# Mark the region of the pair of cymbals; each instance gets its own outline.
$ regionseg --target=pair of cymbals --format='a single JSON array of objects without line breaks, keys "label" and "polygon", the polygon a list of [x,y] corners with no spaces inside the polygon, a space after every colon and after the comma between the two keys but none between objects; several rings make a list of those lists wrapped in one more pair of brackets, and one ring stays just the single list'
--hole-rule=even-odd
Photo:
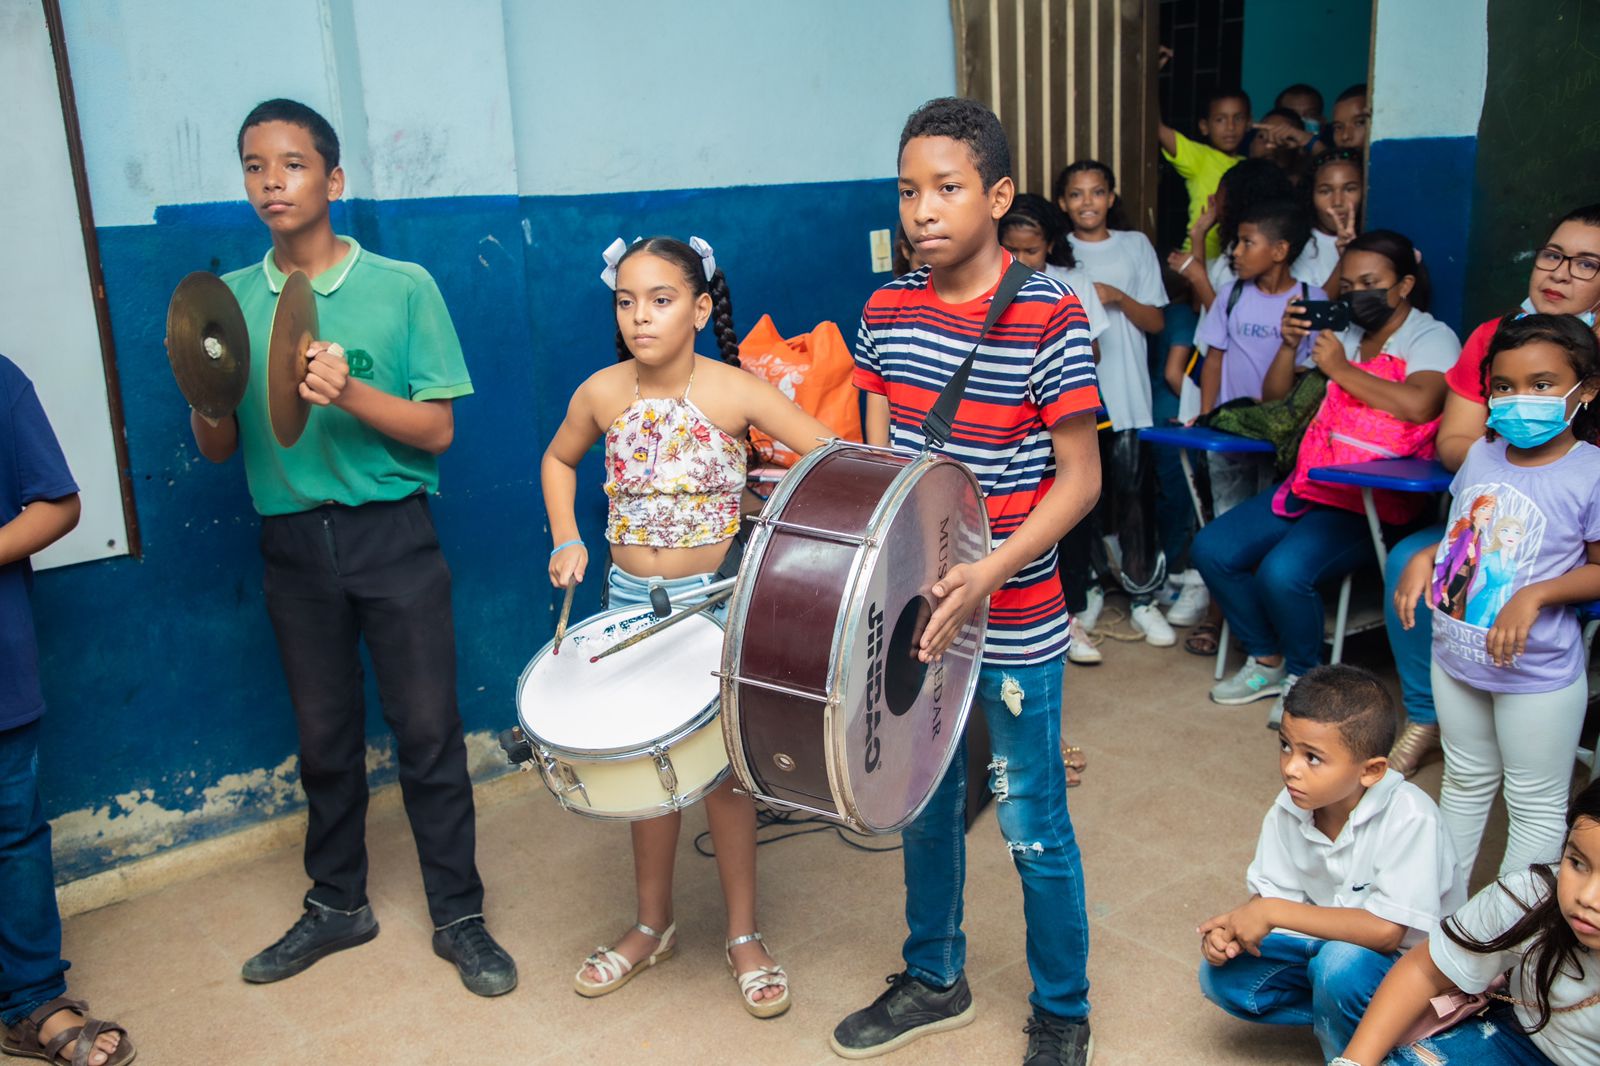
[{"label": "pair of cymbals", "polygon": [[[213,421],[233,415],[242,399],[248,382],[250,357],[248,332],[237,299],[221,279],[207,272],[193,272],[182,280],[169,303],[167,326],[167,353],[179,388],[192,408]],[[309,345],[317,339],[318,321],[314,294],[306,273],[297,270],[286,278],[276,304],[268,347],[268,415],[276,439],[286,449],[298,441],[308,420],[309,406],[298,391],[307,374]]]}]

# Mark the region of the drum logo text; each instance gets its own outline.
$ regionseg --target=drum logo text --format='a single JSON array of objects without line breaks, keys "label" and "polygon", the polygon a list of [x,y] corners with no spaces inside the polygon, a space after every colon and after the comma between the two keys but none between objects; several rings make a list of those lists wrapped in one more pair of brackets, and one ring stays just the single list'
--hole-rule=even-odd
[{"label": "drum logo text", "polygon": [[868,653],[869,663],[866,682],[865,701],[866,740],[864,765],[867,773],[873,773],[880,764],[881,738],[877,732],[882,713],[884,665],[884,612],[875,601],[870,604],[868,614]]},{"label": "drum logo text", "polygon": [[[931,701],[932,705],[931,736],[935,740],[942,734],[942,700],[944,684],[944,665],[942,658],[934,663],[934,684]],[[936,580],[943,579],[949,570],[950,562],[950,544],[949,527],[950,519],[948,515],[940,520],[939,542],[938,546]]]}]

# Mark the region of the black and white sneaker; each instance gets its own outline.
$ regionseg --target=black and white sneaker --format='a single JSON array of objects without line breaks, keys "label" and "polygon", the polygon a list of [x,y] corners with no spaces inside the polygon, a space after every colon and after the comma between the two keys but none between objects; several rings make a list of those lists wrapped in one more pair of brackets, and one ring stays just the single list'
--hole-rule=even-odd
[{"label": "black and white sneaker", "polygon": [[1030,1037],[1022,1066],[1088,1066],[1092,1058],[1093,1043],[1088,1021],[1072,1022],[1036,1014],[1025,1025],[1024,1032]]},{"label": "black and white sneaker", "polygon": [[964,975],[948,990],[937,989],[903,971],[886,979],[889,986],[871,1005],[848,1016],[837,1026],[830,1038],[830,1046],[837,1055],[850,1059],[866,1059],[894,1051],[924,1036],[963,1027],[975,1019],[975,1007]]}]

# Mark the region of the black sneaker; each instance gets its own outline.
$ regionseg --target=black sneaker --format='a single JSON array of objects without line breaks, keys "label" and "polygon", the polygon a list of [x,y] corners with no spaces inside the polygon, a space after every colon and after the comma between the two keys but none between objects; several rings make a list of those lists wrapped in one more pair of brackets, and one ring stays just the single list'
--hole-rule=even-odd
[{"label": "black sneaker", "polygon": [[964,975],[948,990],[939,990],[903,972],[887,977],[889,988],[869,1006],[846,1017],[836,1028],[830,1038],[830,1046],[837,1055],[851,1059],[864,1059],[889,1053],[924,1036],[963,1027],[975,1018],[975,1007]]},{"label": "black sneaker", "polygon": [[1072,1022],[1036,1014],[1025,1024],[1024,1031],[1029,1038],[1023,1066],[1088,1066],[1092,1058],[1093,1043],[1088,1021]]},{"label": "black sneaker", "polygon": [[482,916],[473,916],[456,922],[434,932],[432,942],[435,954],[457,966],[462,981],[469,991],[481,996],[490,997],[510,993],[518,983],[516,965],[508,953],[488,934]]},{"label": "black sneaker", "polygon": [[282,938],[247,961],[242,968],[242,979],[252,983],[271,983],[296,975],[327,955],[365,943],[377,936],[380,928],[369,904],[347,914],[308,902],[304,913]]}]

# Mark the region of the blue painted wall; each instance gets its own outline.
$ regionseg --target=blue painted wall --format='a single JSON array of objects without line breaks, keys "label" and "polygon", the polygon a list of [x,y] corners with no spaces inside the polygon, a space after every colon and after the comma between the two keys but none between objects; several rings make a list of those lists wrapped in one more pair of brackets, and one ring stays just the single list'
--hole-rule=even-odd
[{"label": "blue painted wall", "polygon": [[1256,117],[1266,114],[1280,90],[1297,83],[1311,84],[1323,94],[1326,113],[1331,117],[1332,104],[1340,91],[1367,80],[1371,39],[1372,5],[1358,0],[1245,0],[1242,86],[1250,96]]},{"label": "blue painted wall", "polygon": [[1370,171],[1366,227],[1392,229],[1409,236],[1423,255],[1435,293],[1431,313],[1464,335],[1476,322],[1463,322],[1470,219],[1477,147],[1476,137],[1433,137],[1377,140],[1371,147],[1369,158]]}]

